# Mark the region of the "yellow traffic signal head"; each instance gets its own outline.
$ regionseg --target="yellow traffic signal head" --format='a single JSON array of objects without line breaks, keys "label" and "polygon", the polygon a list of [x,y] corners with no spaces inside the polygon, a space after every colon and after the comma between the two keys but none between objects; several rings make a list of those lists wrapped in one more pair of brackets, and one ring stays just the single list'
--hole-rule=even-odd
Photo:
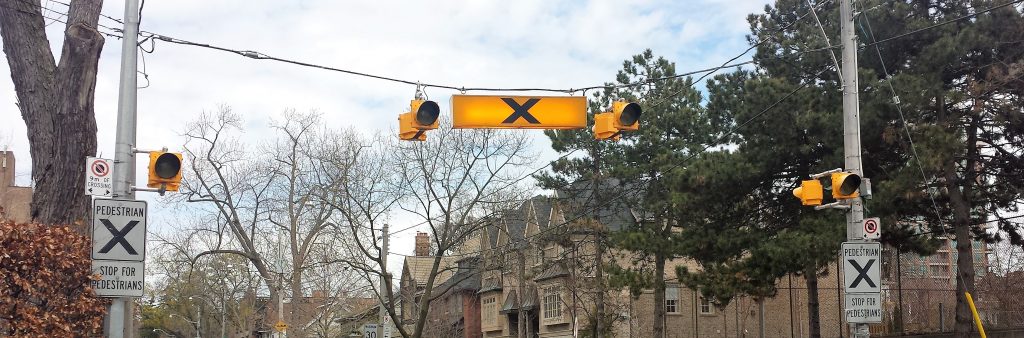
[{"label": "yellow traffic signal head", "polygon": [[638,104],[630,102],[620,101],[614,101],[610,112],[601,113],[595,114],[595,123],[593,128],[595,139],[602,140],[620,140],[622,131],[634,131],[639,129],[639,120],[642,110]]},{"label": "yellow traffic signal head", "polygon": [[147,186],[151,188],[162,188],[167,191],[178,191],[181,179],[182,157],[181,153],[174,153],[163,151],[153,151],[149,153],[150,159],[148,171],[148,179]]},{"label": "yellow traffic signal head", "polygon": [[845,199],[851,199],[859,197],[859,190],[861,179],[859,175],[847,172],[839,172],[831,174],[832,192],[832,197],[838,200]]},{"label": "yellow traffic signal head", "polygon": [[606,139],[618,140],[621,138],[620,131],[615,127],[614,118],[614,114],[609,112],[610,113],[600,113],[595,115],[595,122],[593,128],[595,139],[600,140],[608,140]]},{"label": "yellow traffic signal head", "polygon": [[439,124],[438,119],[440,111],[439,106],[436,102],[418,99],[410,101],[410,111],[399,115],[399,120],[400,128],[399,135],[401,140],[408,140],[423,141],[426,139],[425,132],[427,130],[437,129]]},{"label": "yellow traffic signal head", "polygon": [[631,102],[617,101],[612,102],[612,112],[614,115],[614,120],[615,127],[621,131],[626,130],[633,131],[638,130],[639,125],[638,123],[642,110],[639,104]]},{"label": "yellow traffic signal head", "polygon": [[439,106],[436,102],[418,99],[410,101],[410,113],[415,114],[415,125],[418,130],[430,130],[438,128],[438,119],[440,111]]},{"label": "yellow traffic signal head", "polygon": [[425,141],[426,138],[425,131],[417,128],[416,127],[415,117],[413,113],[404,113],[399,115],[399,121],[400,127],[399,136],[401,140]]},{"label": "yellow traffic signal head", "polygon": [[793,190],[793,195],[801,200],[803,206],[816,206],[822,204],[823,194],[823,188],[819,180],[813,179],[811,180],[805,180],[801,182],[801,186]]}]

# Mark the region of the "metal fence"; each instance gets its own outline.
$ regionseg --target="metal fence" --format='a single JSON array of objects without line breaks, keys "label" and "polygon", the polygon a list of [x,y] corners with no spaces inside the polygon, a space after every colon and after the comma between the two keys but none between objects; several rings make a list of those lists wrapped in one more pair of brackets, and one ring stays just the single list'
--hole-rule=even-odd
[{"label": "metal fence", "polygon": [[[883,313],[882,323],[871,325],[871,334],[881,336],[900,336],[952,332],[955,324],[957,297],[955,272],[944,270],[937,274],[901,271],[883,279],[882,303]],[[997,275],[981,269],[975,279],[976,290],[972,295],[983,323],[988,330],[1015,329],[1024,329],[1024,301],[1020,298],[1024,293],[1024,277],[1016,275]],[[831,266],[828,274],[819,280],[818,296],[820,311],[820,330],[822,337],[849,337],[848,326],[843,317],[843,286],[840,278],[831,272],[838,271],[839,266]],[[806,337],[809,330],[808,319],[807,289],[802,277],[794,277],[793,282],[783,281],[784,286],[773,300],[777,303],[780,297],[787,301],[792,298],[788,316],[783,317],[792,327],[789,332],[775,332],[766,337]]]}]

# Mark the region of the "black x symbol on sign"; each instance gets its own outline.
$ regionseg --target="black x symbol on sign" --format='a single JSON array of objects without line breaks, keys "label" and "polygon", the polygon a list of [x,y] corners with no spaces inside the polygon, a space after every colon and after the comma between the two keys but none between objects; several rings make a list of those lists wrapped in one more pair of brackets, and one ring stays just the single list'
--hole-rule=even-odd
[{"label": "black x symbol on sign", "polygon": [[123,229],[119,230],[112,225],[108,219],[100,219],[104,226],[113,236],[113,238],[99,250],[99,253],[108,253],[115,245],[119,243],[124,247],[128,254],[137,255],[137,251],[129,244],[125,237],[140,221],[130,221]]},{"label": "black x symbol on sign", "polygon": [[849,288],[856,288],[862,279],[866,283],[873,288],[877,285],[870,279],[868,275],[868,271],[875,261],[875,259],[870,259],[863,268],[853,259],[848,260],[857,272],[858,274],[851,284]]},{"label": "black x symbol on sign", "polygon": [[529,109],[539,102],[540,98],[532,98],[527,100],[523,105],[519,105],[513,98],[503,98],[501,99],[515,111],[501,123],[513,123],[521,117],[531,124],[538,124],[540,123],[534,116],[529,113]]}]

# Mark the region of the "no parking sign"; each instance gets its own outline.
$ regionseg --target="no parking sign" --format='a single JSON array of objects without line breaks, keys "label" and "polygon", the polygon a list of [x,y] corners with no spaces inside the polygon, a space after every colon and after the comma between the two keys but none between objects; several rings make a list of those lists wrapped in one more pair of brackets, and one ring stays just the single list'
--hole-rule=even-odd
[{"label": "no parking sign", "polygon": [[865,239],[876,239],[880,238],[880,219],[876,217],[872,218],[868,218],[864,219],[863,224],[863,231]]}]

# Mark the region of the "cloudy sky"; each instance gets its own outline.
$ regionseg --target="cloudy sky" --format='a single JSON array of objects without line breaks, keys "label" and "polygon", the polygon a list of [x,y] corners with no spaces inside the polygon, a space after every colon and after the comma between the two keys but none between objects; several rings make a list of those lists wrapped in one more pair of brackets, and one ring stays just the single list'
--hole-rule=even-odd
[{"label": "cloudy sky", "polygon": [[[747,14],[763,12],[765,0],[690,0],[581,1],[561,0],[483,1],[268,1],[149,1],[144,6],[141,29],[167,36],[234,49],[257,51],[271,56],[414,81],[466,87],[532,87],[577,88],[612,81],[623,60],[647,48],[675,62],[680,72],[717,66],[746,49]],[[138,147],[181,149],[184,124],[221,105],[228,105],[246,118],[246,138],[255,143],[268,134],[268,122],[287,109],[320,111],[328,127],[390,132],[396,129],[396,118],[416,92],[413,86],[264,60],[255,60],[220,51],[157,41],[153,53],[144,55],[149,86],[138,91]],[[100,61],[96,99],[99,156],[113,157],[115,121],[121,40],[107,37]],[[16,98],[6,62],[1,62],[0,73],[0,145],[17,152],[21,185],[29,184],[30,163],[25,126],[16,107]],[[175,216],[150,194],[140,194],[157,214],[151,222],[150,231],[169,231],[175,227]],[[543,158],[534,165],[541,167],[553,156],[541,131],[534,131],[534,143]],[[59,56],[63,24],[57,21],[47,27],[52,46]],[[103,13],[114,18],[124,18],[123,2],[106,0]],[[411,251],[413,231],[407,231],[394,239],[398,252]],[[444,103],[452,91],[429,89],[427,95]],[[44,5],[58,12],[67,12],[64,4],[45,0]],[[120,28],[122,24],[101,17],[101,25]],[[145,174],[145,164],[139,161],[138,173]],[[64,19],[51,11],[44,11],[48,17]],[[413,223],[393,225],[403,229]]]}]

